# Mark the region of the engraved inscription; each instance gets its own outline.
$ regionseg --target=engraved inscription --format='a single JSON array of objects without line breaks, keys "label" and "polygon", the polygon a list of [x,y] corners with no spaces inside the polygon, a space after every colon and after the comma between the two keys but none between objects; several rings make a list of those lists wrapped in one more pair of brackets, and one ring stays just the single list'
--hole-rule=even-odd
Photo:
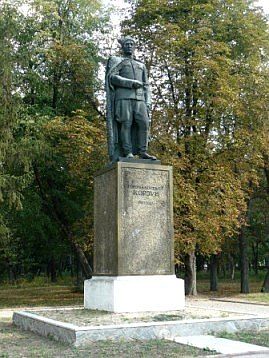
[{"label": "engraved inscription", "polygon": [[122,270],[127,274],[171,274],[171,268],[172,236],[171,201],[171,193],[169,183],[169,171],[137,168],[122,168],[121,179],[121,183],[123,187],[123,193],[121,207],[121,238],[119,243],[119,247],[124,256],[122,259]]},{"label": "engraved inscription", "polygon": [[163,190],[164,190],[164,186],[158,186],[160,187],[152,186],[148,186],[134,185],[130,185],[129,184],[128,189],[132,191],[132,195],[136,196],[140,196],[143,197],[143,200],[139,200],[138,202],[139,204],[152,205],[152,202],[145,199],[149,198],[160,197],[160,191]]},{"label": "engraved inscription", "polygon": [[141,196],[152,197],[156,197],[157,195],[157,198],[160,194],[158,192],[143,190],[139,191],[135,190],[133,191],[133,195]]},{"label": "engraved inscription", "polygon": [[143,200],[139,200],[138,203],[138,204],[147,205],[154,205],[152,202]]}]

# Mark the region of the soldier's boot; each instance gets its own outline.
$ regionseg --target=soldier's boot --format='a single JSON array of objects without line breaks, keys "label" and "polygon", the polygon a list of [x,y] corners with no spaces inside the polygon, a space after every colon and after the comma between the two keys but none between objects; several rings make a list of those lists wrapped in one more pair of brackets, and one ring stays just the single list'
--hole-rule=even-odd
[{"label": "soldier's boot", "polygon": [[134,157],[135,156],[131,153],[128,153],[126,156],[127,159],[133,159]]},{"label": "soldier's boot", "polygon": [[151,155],[146,152],[141,152],[139,155],[140,159],[145,159],[154,160],[158,159],[156,157]]}]

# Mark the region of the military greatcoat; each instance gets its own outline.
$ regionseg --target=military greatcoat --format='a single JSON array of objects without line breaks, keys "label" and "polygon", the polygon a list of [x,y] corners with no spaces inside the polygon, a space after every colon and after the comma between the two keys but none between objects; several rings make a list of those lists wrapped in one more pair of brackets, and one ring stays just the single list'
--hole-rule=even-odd
[{"label": "military greatcoat", "polygon": [[[107,112],[109,153],[111,161],[116,161],[119,156],[125,156],[129,153],[138,154],[146,152],[148,144],[148,131],[149,125],[148,108],[151,104],[151,100],[147,72],[145,65],[136,59],[132,58],[116,57],[111,57],[108,62],[106,76]],[[143,88],[134,88],[135,80],[143,83]]]}]

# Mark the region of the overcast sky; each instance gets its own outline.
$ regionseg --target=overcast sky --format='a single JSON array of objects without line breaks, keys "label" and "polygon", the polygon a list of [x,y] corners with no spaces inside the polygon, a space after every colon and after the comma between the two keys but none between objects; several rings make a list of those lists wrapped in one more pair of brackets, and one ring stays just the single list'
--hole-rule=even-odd
[{"label": "overcast sky", "polygon": [[258,2],[257,0],[257,5],[261,6],[263,7],[265,12],[268,14],[269,14],[269,4],[268,0],[259,0]]}]

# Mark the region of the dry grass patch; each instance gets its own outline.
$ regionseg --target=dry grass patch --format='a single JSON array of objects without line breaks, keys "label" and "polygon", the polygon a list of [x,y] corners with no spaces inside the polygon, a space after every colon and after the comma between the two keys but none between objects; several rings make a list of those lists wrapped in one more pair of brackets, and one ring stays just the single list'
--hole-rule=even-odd
[{"label": "dry grass patch", "polygon": [[253,303],[257,303],[267,305],[269,305],[269,293],[251,293],[249,294],[242,294],[234,296],[234,300],[235,299],[239,301]]}]

